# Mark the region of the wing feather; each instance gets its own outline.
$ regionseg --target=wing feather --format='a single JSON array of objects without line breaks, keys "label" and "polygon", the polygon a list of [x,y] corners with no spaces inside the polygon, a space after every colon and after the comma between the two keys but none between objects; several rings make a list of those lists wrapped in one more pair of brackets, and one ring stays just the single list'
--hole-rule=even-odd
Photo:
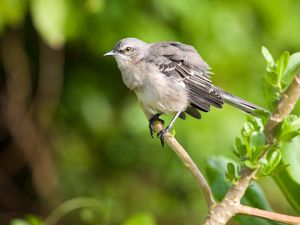
[{"label": "wing feather", "polygon": [[217,88],[212,85],[211,79],[209,75],[209,66],[202,59],[196,50],[191,46],[187,45],[177,42],[160,42],[158,43],[154,43],[150,51],[150,55],[153,57],[148,57],[154,64],[158,66],[159,70],[168,77],[172,77],[181,81],[183,81],[187,89],[190,101],[192,106],[202,111],[206,112],[210,111],[210,106],[212,105],[216,107],[221,108],[224,103],[223,99]]}]

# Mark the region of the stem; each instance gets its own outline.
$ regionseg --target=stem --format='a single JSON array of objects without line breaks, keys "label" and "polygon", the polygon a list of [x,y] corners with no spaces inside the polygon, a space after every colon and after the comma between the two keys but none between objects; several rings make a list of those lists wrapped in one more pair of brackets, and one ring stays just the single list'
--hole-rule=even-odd
[{"label": "stem", "polygon": [[281,98],[275,110],[266,125],[265,128],[264,132],[267,139],[267,143],[270,144],[274,143],[275,139],[275,133],[277,126],[281,123],[284,118],[290,114],[299,98],[300,94],[300,72],[299,72],[287,90],[283,93]]},{"label": "stem", "polygon": [[[212,207],[215,203],[215,201],[210,187],[208,183],[205,178],[192,159],[186,151],[178,142],[173,135],[169,132],[167,132],[164,137],[164,140],[169,146],[176,154],[181,160],[187,168],[192,174],[195,178],[197,182],[201,189],[208,207]],[[157,120],[154,124],[154,129],[157,133],[163,129],[163,124],[162,124],[158,121]]]},{"label": "stem", "polygon": [[59,221],[67,214],[77,209],[84,208],[92,208],[96,209],[101,208],[101,206],[100,202],[92,198],[83,197],[79,197],[79,198],[70,199],[70,200],[64,202],[55,209],[52,212],[44,221],[45,224],[48,225],[53,225],[58,224]]},{"label": "stem", "polygon": [[247,206],[243,205],[240,205],[238,208],[238,212],[239,214],[250,215],[268,219],[284,223],[289,224],[295,225],[299,225],[300,223],[300,217],[291,216],[283,214],[272,212],[260,209]]}]

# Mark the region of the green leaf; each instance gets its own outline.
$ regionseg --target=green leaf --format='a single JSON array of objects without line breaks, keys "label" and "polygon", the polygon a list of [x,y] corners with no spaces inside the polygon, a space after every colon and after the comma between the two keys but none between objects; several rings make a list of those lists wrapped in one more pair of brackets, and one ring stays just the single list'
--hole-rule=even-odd
[{"label": "green leaf", "polygon": [[243,146],[241,139],[238,137],[236,137],[235,141],[236,147],[238,150],[242,148]]},{"label": "green leaf", "polygon": [[263,79],[264,93],[266,100],[268,104],[268,107],[272,112],[276,105],[276,103],[280,100],[280,96],[279,91],[277,87],[274,87],[274,83],[273,85],[270,80],[265,77]]},{"label": "green leaf", "polygon": [[[291,120],[291,123],[292,127],[296,130],[299,130],[300,128],[300,117],[295,118],[292,122]],[[291,114],[290,116],[292,116]]]},{"label": "green leaf", "polygon": [[300,52],[295,52],[297,53],[292,54],[289,59],[286,70],[285,71],[282,81],[283,86],[286,87],[288,86],[294,77],[294,76],[296,73],[300,68]]},{"label": "green leaf", "polygon": [[254,130],[263,132],[264,128],[264,126],[261,118],[254,117],[250,116],[247,116],[247,121],[251,122],[254,128]]},{"label": "green leaf", "polygon": [[289,62],[290,56],[289,52],[284,52],[275,63],[273,58],[268,50],[264,47],[263,46],[262,51],[262,52],[264,56],[267,61],[266,71],[265,75],[263,79],[264,91],[268,105],[272,111],[279,100],[284,90],[285,84],[284,86],[283,78],[285,77]]},{"label": "green leaf", "polygon": [[282,88],[281,85],[282,78],[283,78],[287,67],[290,55],[289,52],[285,51],[279,58],[276,62],[276,66],[277,66],[276,70],[277,78],[277,87],[278,85],[281,89]]},{"label": "green leaf", "polygon": [[44,223],[41,218],[40,218],[35,215],[30,214],[25,217],[26,221],[28,221],[30,225],[43,225]]},{"label": "green leaf", "polygon": [[295,130],[297,131],[292,131],[284,133],[280,136],[279,141],[288,142],[289,142],[294,138],[299,135],[300,135],[300,130]]},{"label": "green leaf", "polygon": [[[236,167],[235,163],[231,160],[225,157],[212,157],[208,159],[205,169],[206,176],[211,187],[214,195],[219,202],[224,196],[230,187],[230,184],[227,182],[224,174],[227,169],[227,164],[232,163]],[[263,191],[260,187],[256,182],[252,182],[251,186],[248,189],[242,199],[242,203],[250,206],[272,211],[272,210]],[[278,225],[278,223],[253,217],[237,216],[233,218],[240,223],[238,224],[245,225]]]},{"label": "green leaf", "polygon": [[261,50],[263,55],[267,62],[269,66],[273,67],[275,64],[274,60],[268,49],[265,47],[263,45]]},{"label": "green leaf", "polygon": [[238,171],[235,166],[232,162],[229,162],[227,165],[227,171],[225,175],[228,180],[232,183],[235,183],[238,179],[239,178]]},{"label": "green leaf", "polygon": [[282,158],[281,152],[280,151],[276,149],[277,150],[269,151],[266,157],[267,163],[263,164],[261,168],[258,173],[257,177],[263,176],[267,176],[271,174],[274,169],[278,166]]},{"label": "green leaf", "polygon": [[81,209],[79,214],[82,221],[86,223],[87,224],[92,224],[95,218],[95,214],[94,210],[93,210],[89,208],[83,208],[85,209]]},{"label": "green leaf", "polygon": [[252,123],[248,122],[245,122],[244,125],[242,132],[242,135],[245,136],[250,136],[252,131],[254,130],[254,125],[253,127]]},{"label": "green leaf", "polygon": [[256,147],[253,151],[252,158],[251,156],[251,161],[256,163],[257,165],[257,161],[260,157],[262,153],[266,148],[266,146],[258,146],[260,147]]},{"label": "green leaf", "polygon": [[263,132],[264,127],[262,121],[263,120],[259,118],[249,117],[251,116],[247,117],[247,122],[245,123],[241,132],[242,138],[236,138],[236,152],[234,152],[238,157],[241,162],[242,165],[252,169],[257,168],[258,164],[257,160],[262,152],[265,148],[265,136]]},{"label": "green leaf", "polygon": [[215,197],[218,201],[222,200],[222,199],[231,186],[227,179],[226,180],[225,173],[227,168],[227,164],[232,161],[224,157],[211,157],[207,160],[207,164],[205,168],[205,173],[213,193]]},{"label": "green leaf", "polygon": [[58,48],[62,46],[65,42],[65,30],[67,15],[67,7],[66,0],[32,0],[30,6],[31,4],[31,12],[33,21],[38,31],[41,35],[48,43],[50,45],[54,48]]},{"label": "green leaf", "polygon": [[274,176],[283,171],[287,169],[290,165],[284,163],[282,159],[278,166],[274,169],[270,175],[273,176]]},{"label": "green leaf", "polygon": [[239,159],[240,157],[240,160],[244,160],[246,158],[247,152],[246,147],[242,142],[240,138],[236,137],[235,141],[236,149],[236,155]]},{"label": "green leaf", "polygon": [[300,191],[299,193],[300,188],[300,184],[296,182],[288,171],[289,170],[284,170],[274,175],[273,178],[280,189],[289,203],[292,208],[300,215],[300,201],[299,203],[300,195]]},{"label": "green leaf", "polygon": [[227,164],[227,171],[231,174],[235,175],[235,169],[234,164],[230,162],[230,163]]},{"label": "green leaf", "polygon": [[250,138],[250,146],[256,147],[260,147],[265,145],[265,136],[263,132],[259,131],[254,131],[256,132],[253,132]]},{"label": "green leaf", "polygon": [[245,166],[251,169],[253,169],[257,168],[258,164],[257,166],[257,163],[250,160],[246,160],[244,163]]},{"label": "green leaf", "polygon": [[239,152],[236,148],[232,147],[230,147],[230,149],[234,155],[238,158],[241,158],[241,156]]},{"label": "green leaf", "polygon": [[295,115],[290,115],[284,119],[281,124],[276,131],[276,138],[279,140],[277,141],[286,142],[290,142],[292,139],[300,134],[300,118]]},{"label": "green leaf", "polygon": [[26,215],[24,219],[15,219],[11,220],[10,225],[44,225],[44,222],[38,217],[34,215],[30,214],[28,215]]},{"label": "green leaf", "polygon": [[27,220],[19,219],[13,219],[12,221],[11,219],[10,225],[32,225],[26,221]]},{"label": "green leaf", "polygon": [[8,25],[8,26],[12,26],[14,27],[19,25],[23,22],[26,12],[26,10],[27,2],[23,0],[1,0],[0,3],[0,21],[1,26]]},{"label": "green leaf", "polygon": [[273,171],[279,164],[282,158],[281,152],[278,150],[276,150],[270,154],[270,157],[267,156],[267,159],[270,163],[271,171]]},{"label": "green leaf", "polygon": [[300,187],[300,172],[299,174],[300,168],[300,137],[296,137],[290,144],[286,144],[283,149],[282,154],[283,158],[283,162],[280,164],[290,164],[285,170],[281,171],[273,177],[274,179],[286,198],[294,210],[300,215],[300,191],[299,193]]},{"label": "green leaf", "polygon": [[154,218],[151,214],[147,213],[139,213],[135,214],[125,221],[122,225],[152,225],[156,225],[155,219]]}]

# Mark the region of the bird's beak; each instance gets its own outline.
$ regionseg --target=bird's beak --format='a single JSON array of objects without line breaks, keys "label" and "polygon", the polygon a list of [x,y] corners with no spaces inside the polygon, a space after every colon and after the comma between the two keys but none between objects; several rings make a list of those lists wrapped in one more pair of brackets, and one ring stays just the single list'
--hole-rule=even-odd
[{"label": "bird's beak", "polygon": [[115,56],[116,54],[113,49],[112,51],[110,51],[104,54],[104,56]]}]

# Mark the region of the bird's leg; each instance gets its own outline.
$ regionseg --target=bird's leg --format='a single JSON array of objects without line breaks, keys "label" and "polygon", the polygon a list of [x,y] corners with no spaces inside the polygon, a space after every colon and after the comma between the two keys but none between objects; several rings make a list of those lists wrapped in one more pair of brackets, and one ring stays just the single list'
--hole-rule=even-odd
[{"label": "bird's leg", "polygon": [[151,137],[153,138],[154,126],[154,122],[157,121],[162,122],[160,123],[164,124],[164,120],[163,120],[158,117],[162,115],[158,113],[154,115],[149,119],[149,128]]},{"label": "bird's leg", "polygon": [[168,126],[162,130],[157,134],[157,137],[159,137],[162,145],[164,148],[164,137],[165,133],[171,130],[175,123],[175,122],[182,112],[183,111],[178,111],[171,121],[169,125],[170,126]]}]

